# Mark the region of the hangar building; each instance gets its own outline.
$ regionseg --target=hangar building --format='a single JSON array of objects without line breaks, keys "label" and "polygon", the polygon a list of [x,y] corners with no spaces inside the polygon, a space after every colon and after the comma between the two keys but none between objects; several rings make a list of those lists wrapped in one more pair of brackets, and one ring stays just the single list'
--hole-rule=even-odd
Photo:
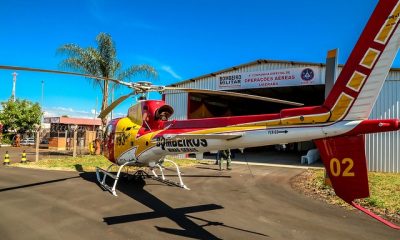
[{"label": "hangar building", "polygon": [[[323,104],[325,97],[325,64],[317,63],[282,61],[260,59],[255,61],[232,67],[173,84],[174,87],[231,91],[275,98],[302,103],[306,106],[313,106]],[[172,118],[179,120],[214,117],[243,115],[279,112],[283,108],[293,107],[281,104],[264,102],[255,100],[216,95],[170,91],[163,95],[165,102],[174,108],[175,112]],[[368,162],[369,171],[394,172],[400,172],[400,136],[399,132],[370,134],[366,136],[366,151]],[[391,69],[370,117],[372,119],[400,118],[399,108],[400,88],[400,69]],[[297,143],[294,149],[305,150],[313,147],[311,143]],[[342,66],[338,67],[339,74]]]}]

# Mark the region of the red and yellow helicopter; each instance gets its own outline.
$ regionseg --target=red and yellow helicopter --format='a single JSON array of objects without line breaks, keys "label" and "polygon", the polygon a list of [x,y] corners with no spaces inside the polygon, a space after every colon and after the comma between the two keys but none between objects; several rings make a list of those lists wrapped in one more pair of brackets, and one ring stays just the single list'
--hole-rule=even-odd
[{"label": "red and yellow helicopter", "polygon": [[[400,4],[398,0],[382,0],[378,4],[325,102],[320,106],[299,107],[301,104],[282,100],[249,95],[230,92],[157,86],[147,82],[130,83],[113,79],[109,80],[132,89],[132,93],[120,97],[101,113],[99,117],[104,117],[123,101],[134,95],[145,95],[149,92],[181,91],[220,94],[282,103],[298,107],[282,109],[279,113],[244,116],[239,116],[186,120],[168,120],[175,110],[161,100],[141,100],[129,109],[126,117],[111,120],[106,127],[104,135],[104,155],[113,163],[106,171],[97,167],[97,178],[101,185],[115,195],[117,183],[122,170],[125,166],[134,166],[149,167],[155,177],[159,177],[155,171],[159,170],[161,175],[160,179],[165,180],[162,163],[168,161],[175,164],[179,180],[178,187],[187,188],[182,180],[179,168],[174,162],[165,158],[165,156],[185,153],[199,153],[227,149],[237,149],[285,143],[314,140],[320,152],[321,157],[336,194],[348,203],[393,228],[400,229],[400,227],[388,222],[353,202],[356,199],[369,197],[369,191],[365,151],[364,134],[400,130],[399,119],[367,120],[370,114],[395,57],[400,44],[400,32],[399,28]],[[0,66],[0,69],[25,70],[77,75],[101,79],[101,77],[95,77],[83,74],[20,67]],[[105,181],[107,176],[114,178],[113,187],[108,186]],[[115,165],[119,167],[116,175],[109,172],[110,168]]]}]

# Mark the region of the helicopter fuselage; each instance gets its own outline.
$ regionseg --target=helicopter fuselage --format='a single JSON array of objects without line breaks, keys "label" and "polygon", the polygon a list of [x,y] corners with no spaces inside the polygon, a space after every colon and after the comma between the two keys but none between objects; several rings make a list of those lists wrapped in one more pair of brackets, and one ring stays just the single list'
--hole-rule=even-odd
[{"label": "helicopter fuselage", "polygon": [[269,114],[212,118],[188,120],[178,120],[168,121],[159,119],[160,109],[169,110],[171,115],[174,110],[162,101],[147,100],[140,102],[129,110],[128,117],[120,118],[112,120],[107,127],[104,142],[104,154],[112,162],[118,165],[128,162],[133,162],[139,165],[152,167],[167,155],[171,155],[208,152],[227,149],[241,149],[260,146],[306,141],[343,135],[356,135],[360,133],[373,132],[392,131],[399,128],[398,120],[380,120],[379,123],[374,120],[344,121],[334,121],[335,110],[330,111],[321,107],[307,107],[287,109],[283,110],[278,114]]}]

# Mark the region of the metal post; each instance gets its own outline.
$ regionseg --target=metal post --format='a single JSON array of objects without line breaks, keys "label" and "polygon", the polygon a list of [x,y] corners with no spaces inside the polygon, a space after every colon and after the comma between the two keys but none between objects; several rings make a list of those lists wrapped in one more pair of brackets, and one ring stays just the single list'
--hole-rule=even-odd
[{"label": "metal post", "polygon": [[334,49],[329,51],[328,50],[326,61],[325,80],[325,97],[326,99],[332,89],[337,77],[338,65],[338,57],[339,51],[338,49]]},{"label": "metal post", "polygon": [[[329,51],[328,51],[326,60],[325,81],[325,99],[327,98],[331,91],[335,82],[337,77],[338,65],[338,57],[339,51],[338,49],[334,49]],[[331,182],[327,173],[327,171],[325,168],[324,173],[324,184],[330,186],[332,186]]]},{"label": "metal post", "polygon": [[[41,83],[41,107],[42,112],[43,112],[44,107],[43,103],[44,105],[44,80],[42,80]],[[41,125],[43,125],[44,121],[44,115],[42,114],[41,119]]]},{"label": "metal post", "polygon": [[13,78],[13,83],[12,94],[11,98],[14,103],[16,100],[16,85],[17,75],[18,75],[15,71],[13,74],[12,72]]},{"label": "metal post", "polygon": [[41,104],[43,109],[44,97],[44,80],[42,80],[41,83],[42,87],[41,85],[42,88],[41,93]]},{"label": "metal post", "polygon": [[40,134],[40,128],[39,126],[36,130],[36,151],[35,162],[38,162],[39,158],[39,150]]},{"label": "metal post", "polygon": [[74,133],[73,140],[73,157],[75,158],[77,155],[77,128],[76,124],[73,128]]}]

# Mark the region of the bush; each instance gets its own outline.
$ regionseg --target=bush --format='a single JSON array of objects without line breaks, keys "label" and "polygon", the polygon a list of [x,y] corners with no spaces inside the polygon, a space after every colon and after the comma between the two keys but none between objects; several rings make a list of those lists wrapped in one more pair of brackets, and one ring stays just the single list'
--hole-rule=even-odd
[{"label": "bush", "polygon": [[12,144],[13,140],[12,142],[13,135],[9,134],[3,134],[1,140],[1,144]]}]

